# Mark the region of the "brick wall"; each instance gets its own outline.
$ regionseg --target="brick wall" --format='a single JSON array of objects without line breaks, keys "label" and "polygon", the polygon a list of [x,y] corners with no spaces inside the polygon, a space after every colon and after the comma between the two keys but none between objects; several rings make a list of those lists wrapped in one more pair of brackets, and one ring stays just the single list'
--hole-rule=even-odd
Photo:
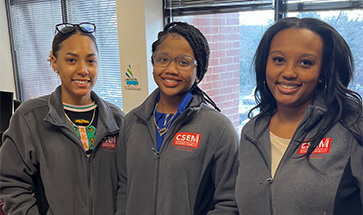
[{"label": "brick wall", "polygon": [[181,17],[174,18],[176,19],[174,20],[187,22],[197,27],[204,34],[208,41],[210,46],[211,52],[208,71],[199,86],[210,96],[222,111],[232,122],[234,126],[238,129],[239,123],[239,116],[238,112],[239,102],[239,51],[240,47],[239,36],[239,13],[230,13],[228,14],[221,14]]}]

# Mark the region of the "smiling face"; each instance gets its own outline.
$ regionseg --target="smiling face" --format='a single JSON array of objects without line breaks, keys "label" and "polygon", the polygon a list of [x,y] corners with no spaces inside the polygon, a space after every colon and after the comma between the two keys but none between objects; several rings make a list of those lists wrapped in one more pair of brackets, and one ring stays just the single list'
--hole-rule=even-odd
[{"label": "smiling face", "polygon": [[[190,90],[194,83],[196,79],[196,66],[194,65],[189,69],[185,71],[178,69],[174,61],[173,61],[166,67],[160,67],[154,64],[153,71],[153,75],[154,79],[160,90],[160,100],[167,99],[180,101],[186,93]],[[181,36],[177,34],[169,34],[165,40],[157,47],[156,52],[160,53],[164,53],[169,55],[173,58],[183,55],[189,56],[195,58],[191,47],[187,41]]]},{"label": "smiling face", "polygon": [[319,77],[322,63],[323,45],[323,41],[321,37],[313,31],[303,28],[292,28],[283,30],[276,34],[271,42],[270,49],[267,61],[266,72],[266,81],[269,88],[276,101],[278,107],[296,108],[302,110],[312,103],[314,98],[316,85],[320,82]]},{"label": "smiling face", "polygon": [[62,102],[70,104],[83,105],[91,103],[90,93],[96,82],[98,71],[98,54],[96,44],[87,36],[83,36],[79,34],[75,34],[62,42],[60,48],[57,53],[57,58],[53,56],[51,57],[51,61],[53,69],[58,72],[62,83]]}]

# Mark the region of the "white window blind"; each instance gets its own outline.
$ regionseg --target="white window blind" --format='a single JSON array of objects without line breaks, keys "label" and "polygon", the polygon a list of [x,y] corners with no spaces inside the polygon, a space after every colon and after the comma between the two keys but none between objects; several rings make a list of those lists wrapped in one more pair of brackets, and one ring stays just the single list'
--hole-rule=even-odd
[{"label": "white window blind", "polygon": [[80,0],[76,1],[68,0],[7,0],[10,27],[11,41],[12,45],[17,92],[17,97],[23,101],[32,98],[51,93],[61,83],[58,76],[53,71],[47,60],[50,52],[53,38],[55,34],[55,25],[64,21],[70,23],[91,22],[96,24],[96,31],[94,34],[96,38],[99,51],[99,70],[98,79],[94,89],[99,96],[112,103],[122,108],[121,83],[119,59],[117,27],[116,10],[116,0]]},{"label": "white window blind", "polygon": [[274,0],[164,0],[164,14],[165,18],[175,16],[198,15],[205,14],[224,13],[245,11],[262,10],[269,10],[273,9]]},{"label": "white window blind", "polygon": [[164,14],[165,18],[176,16],[181,16],[196,15],[209,14],[222,13],[264,10],[277,10],[276,13],[281,13],[303,11],[309,11],[330,10],[334,9],[339,10],[363,8],[363,0],[163,0],[164,4]]},{"label": "white window blind", "polygon": [[62,19],[59,1],[46,1],[24,0],[10,0],[9,15],[10,29],[14,64],[17,93],[17,99],[24,100],[51,93],[60,82],[59,79],[50,66],[47,60],[51,49],[51,45],[54,34],[54,23],[61,22]]}]

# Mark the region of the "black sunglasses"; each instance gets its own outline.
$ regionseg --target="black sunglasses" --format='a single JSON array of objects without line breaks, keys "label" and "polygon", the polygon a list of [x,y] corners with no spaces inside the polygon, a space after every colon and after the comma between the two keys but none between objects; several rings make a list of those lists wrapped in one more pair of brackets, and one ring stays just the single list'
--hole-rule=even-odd
[{"label": "black sunglasses", "polygon": [[59,33],[65,34],[69,33],[73,31],[78,27],[82,32],[87,33],[91,33],[95,32],[96,28],[96,25],[92,23],[88,22],[83,22],[78,24],[64,23],[58,24],[55,26],[56,30],[56,32],[61,32]]}]

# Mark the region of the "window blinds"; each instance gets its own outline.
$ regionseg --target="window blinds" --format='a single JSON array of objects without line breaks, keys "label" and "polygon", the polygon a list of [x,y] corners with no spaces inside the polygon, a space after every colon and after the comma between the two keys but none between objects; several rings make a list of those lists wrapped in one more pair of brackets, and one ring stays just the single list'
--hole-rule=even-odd
[{"label": "window blinds", "polygon": [[203,14],[223,13],[244,11],[265,10],[278,9],[280,14],[287,11],[292,12],[302,11],[333,10],[339,10],[350,9],[363,8],[363,0],[164,0],[164,14],[165,18],[176,16],[198,15]]},{"label": "window blinds", "polygon": [[47,1],[25,0],[11,0],[8,9],[10,28],[10,34],[13,56],[13,60],[17,92],[17,99],[24,101],[24,100],[40,96],[52,92],[56,86],[60,83],[59,79],[52,69],[48,61],[50,51],[54,34],[54,24],[62,21],[59,1]]},{"label": "window blinds", "polygon": [[99,61],[98,78],[94,90],[97,94],[106,100],[111,102],[122,108],[121,87],[121,82],[119,54],[117,17],[116,16],[116,0],[80,0],[76,1],[72,0],[66,0],[66,6],[68,21],[72,23],[91,22],[96,24],[96,32],[94,33],[99,50]]},{"label": "window blinds", "polygon": [[263,10],[267,10],[273,9],[273,0],[164,0],[164,15],[167,17],[174,16],[193,15],[202,14],[223,13],[243,11]]},{"label": "window blinds", "polygon": [[122,108],[121,83],[119,60],[116,9],[116,0],[80,0],[76,1],[68,0],[7,0],[7,5],[10,28],[10,35],[12,47],[17,93],[17,98],[23,101],[32,98],[51,93],[61,83],[58,76],[53,71],[47,60],[50,52],[53,38],[55,34],[55,25],[64,21],[71,23],[92,22],[96,24],[97,28],[94,34],[96,38],[99,51],[99,70],[98,79],[94,89],[100,97]]}]

